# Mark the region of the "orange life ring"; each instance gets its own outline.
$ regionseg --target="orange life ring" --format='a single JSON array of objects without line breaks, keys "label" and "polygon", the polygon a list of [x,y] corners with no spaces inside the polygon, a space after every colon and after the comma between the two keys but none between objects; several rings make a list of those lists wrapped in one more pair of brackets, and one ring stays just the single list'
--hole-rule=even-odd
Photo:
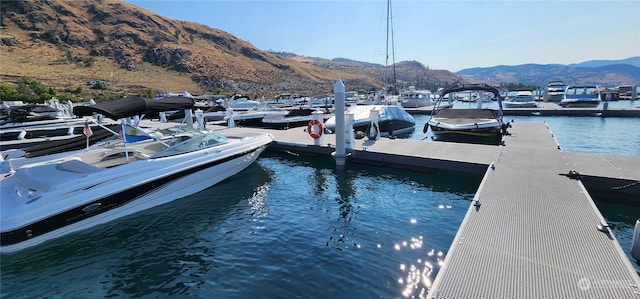
[{"label": "orange life ring", "polygon": [[308,123],[307,130],[308,134],[314,139],[318,139],[322,136],[323,132],[323,126],[321,122],[317,120],[312,120]]}]

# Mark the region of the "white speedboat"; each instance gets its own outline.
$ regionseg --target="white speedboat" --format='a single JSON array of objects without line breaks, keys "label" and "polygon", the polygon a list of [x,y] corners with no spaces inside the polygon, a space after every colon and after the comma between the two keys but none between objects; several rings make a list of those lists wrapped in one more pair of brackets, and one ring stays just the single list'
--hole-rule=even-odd
[{"label": "white speedboat", "polygon": [[550,81],[547,85],[543,92],[543,101],[546,102],[552,102],[559,103],[563,98],[564,93],[566,86],[563,82],[564,81]]},{"label": "white speedboat", "polygon": [[155,138],[129,144],[125,142],[108,143],[48,159],[40,159],[40,162],[24,164],[10,171],[0,179],[0,253],[17,251],[56,238],[150,208],[203,190],[239,172],[254,162],[273,139],[271,135],[264,133],[250,133],[224,136],[215,132],[202,133],[187,125],[182,124],[150,133]]},{"label": "white speedboat", "polygon": [[235,124],[239,126],[262,127],[264,126],[263,119],[265,118],[282,117],[288,114],[288,111],[282,108],[268,106],[265,102],[261,102],[261,104],[255,107],[245,111],[236,112],[234,107],[232,114],[228,114],[224,118],[225,122],[229,120],[229,117],[233,117]]},{"label": "white speedboat", "polygon": [[536,108],[537,104],[534,98],[532,90],[518,90],[513,96],[509,96],[504,102],[504,108]]},{"label": "white speedboat", "polygon": [[401,92],[399,99],[403,107],[408,108],[416,108],[428,106],[433,105],[431,100],[433,96],[432,92],[428,90],[416,90],[414,86],[410,86],[409,89]]},{"label": "white speedboat", "polygon": [[[268,117],[264,117],[262,120],[263,126],[267,128],[280,129],[285,129],[303,126],[307,125],[311,120],[315,119],[315,115],[313,113],[316,111],[320,111],[320,109],[310,108],[306,108],[298,107],[300,108],[288,109],[287,115],[280,115]],[[322,118],[326,120],[334,114],[329,114],[329,110],[324,110],[327,112],[322,114]]]},{"label": "white speedboat", "polygon": [[[372,122],[371,115],[372,111],[377,111],[379,128],[376,128],[382,137],[394,136],[413,132],[415,128],[415,119],[399,105],[357,105],[346,107],[345,114],[353,114],[353,124],[354,131],[358,131],[365,132],[370,135]],[[335,116],[328,118],[325,124],[325,128],[333,132],[335,131]]]},{"label": "white speedboat", "polygon": [[[445,141],[463,142],[472,143],[495,144],[501,143],[502,137],[506,132],[506,126],[503,122],[502,117],[502,102],[499,90],[491,86],[484,84],[462,84],[444,90],[434,106],[431,117],[422,130],[425,134],[430,128],[434,139]],[[443,101],[443,97],[447,94],[468,91],[486,91],[493,94],[498,103],[498,110],[482,108],[482,101],[478,101],[478,108],[447,108],[441,109],[437,106]]]},{"label": "white speedboat", "polygon": [[597,85],[568,85],[564,93],[564,98],[560,102],[560,107],[571,108],[596,108],[602,102],[601,98],[600,91]]}]

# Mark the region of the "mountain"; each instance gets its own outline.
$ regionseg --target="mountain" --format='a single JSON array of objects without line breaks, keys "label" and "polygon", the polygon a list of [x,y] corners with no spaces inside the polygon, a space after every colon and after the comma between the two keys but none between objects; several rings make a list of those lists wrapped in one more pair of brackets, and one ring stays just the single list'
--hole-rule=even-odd
[{"label": "mountain", "polygon": [[[170,19],[128,3],[117,0],[52,1],[48,0],[3,0],[0,6],[1,19],[0,40],[2,46],[0,75],[5,82],[16,81],[23,76],[33,77],[56,89],[67,97],[93,97],[97,99],[141,92],[149,88],[155,91],[188,91],[194,94],[210,92],[241,93],[257,96],[293,91],[310,95],[325,95],[332,91],[336,80],[341,77],[348,89],[370,89],[383,86],[384,66],[344,59],[333,60],[300,56],[289,53],[272,53],[259,50],[249,43],[223,31],[196,23]],[[401,76],[407,80],[420,80],[425,83],[454,82],[459,79],[449,71],[432,71],[412,63]],[[92,90],[85,84],[91,81],[106,81],[109,90]]]},{"label": "mountain", "polygon": [[567,66],[574,67],[599,67],[618,64],[625,64],[637,67],[640,67],[640,56],[635,57],[631,57],[626,59],[618,60],[592,60],[579,63],[575,64],[570,64]]},{"label": "mountain", "polygon": [[620,60],[594,60],[570,65],[550,64],[546,65],[534,64],[529,64],[513,66],[507,66],[503,65],[484,68],[471,68],[462,70],[455,73],[465,80],[470,81],[488,81],[493,84],[506,83],[520,83],[543,86],[548,82],[554,80],[561,80],[567,83],[575,83],[579,84],[588,83],[612,87],[623,84],[636,84],[640,83],[640,57],[631,57],[631,58]]}]

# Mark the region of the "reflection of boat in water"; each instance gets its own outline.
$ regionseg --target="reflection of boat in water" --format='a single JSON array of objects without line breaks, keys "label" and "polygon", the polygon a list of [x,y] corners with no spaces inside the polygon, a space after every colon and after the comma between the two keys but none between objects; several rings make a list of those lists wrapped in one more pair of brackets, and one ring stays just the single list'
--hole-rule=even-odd
[{"label": "reflection of boat in water", "polygon": [[536,108],[537,104],[534,98],[532,90],[518,90],[516,94],[505,99],[503,104],[505,108]]},{"label": "reflection of boat in water", "polygon": [[543,95],[543,101],[546,102],[556,102],[556,103],[560,102],[563,98],[566,86],[562,81],[550,81],[545,89],[544,88]]},{"label": "reflection of boat in water", "polygon": [[[367,132],[368,134],[372,122],[371,115],[372,111],[377,111],[380,136],[391,136],[413,132],[415,127],[415,121],[413,117],[401,107],[397,105],[358,105],[347,107],[345,114],[353,114],[353,127],[355,131]],[[335,115],[326,121],[325,127],[331,131],[335,131]]]},{"label": "reflection of boat in water", "polygon": [[[430,119],[425,125],[423,131],[425,134],[430,127],[435,140],[462,142],[492,144],[499,144],[506,129],[502,119],[502,102],[499,90],[486,84],[462,84],[444,90],[435,105]],[[492,93],[498,102],[498,110],[482,108],[482,101],[478,101],[478,108],[447,108],[439,109],[438,105],[446,94],[461,92],[465,91],[486,91]]]},{"label": "reflection of boat in water", "polygon": [[174,200],[203,190],[241,171],[253,162],[273,139],[269,134],[243,134],[223,136],[215,132],[203,133],[185,125],[174,126],[151,133],[155,138],[133,143],[108,143],[103,146],[98,146],[34,163],[23,164],[0,179],[1,222],[0,229],[0,252],[15,251],[80,230],[88,228]]},{"label": "reflection of boat in water", "polygon": [[560,106],[567,108],[596,108],[601,102],[600,89],[595,85],[571,85],[566,88],[563,99],[560,103]]}]

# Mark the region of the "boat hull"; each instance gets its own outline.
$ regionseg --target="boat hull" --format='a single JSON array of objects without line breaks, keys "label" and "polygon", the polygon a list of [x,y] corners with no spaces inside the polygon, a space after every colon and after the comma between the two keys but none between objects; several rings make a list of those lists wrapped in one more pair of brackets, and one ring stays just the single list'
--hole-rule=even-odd
[{"label": "boat hull", "polygon": [[[401,120],[383,120],[378,123],[381,137],[395,136],[409,133],[414,132],[415,128],[415,124],[413,123]],[[369,133],[371,128],[371,122],[359,124],[354,125],[354,131],[359,131]]]},{"label": "boat hull", "polygon": [[[35,219],[27,212],[24,217],[12,217],[3,212],[2,224],[0,234],[0,253],[8,253],[24,249],[46,241],[101,224],[163,204],[203,190],[243,170],[255,161],[270,141],[262,140],[241,152],[215,158],[204,157],[195,163],[191,160],[175,161],[174,166],[168,166],[160,160],[169,158],[150,159],[136,162],[137,174],[132,169],[132,175],[123,179],[122,184],[91,184],[82,190],[62,193],[55,189],[25,205],[33,205],[37,202],[62,202],[67,204],[75,202],[79,203],[68,209],[51,208],[58,211]],[[15,192],[15,175],[3,179],[1,191],[3,207],[7,208],[12,204],[7,201],[12,199]],[[160,176],[145,176],[139,173],[165,173]]]},{"label": "boat hull", "polygon": [[503,134],[500,127],[493,127],[473,129],[456,129],[444,128],[432,125],[429,125],[434,139],[438,141],[443,141],[467,143],[483,144],[496,145],[501,143]]},{"label": "boat hull", "polygon": [[566,101],[564,100],[560,102],[560,106],[566,108],[597,108],[601,102],[600,100],[592,100],[594,101],[588,100],[584,100]]}]

